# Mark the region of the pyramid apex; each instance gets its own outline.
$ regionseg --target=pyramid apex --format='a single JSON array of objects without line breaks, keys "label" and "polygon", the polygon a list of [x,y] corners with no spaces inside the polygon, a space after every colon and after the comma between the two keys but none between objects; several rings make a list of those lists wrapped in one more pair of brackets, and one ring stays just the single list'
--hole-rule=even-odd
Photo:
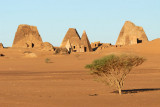
[{"label": "pyramid apex", "polygon": [[86,33],[85,29],[83,32],[84,33]]}]

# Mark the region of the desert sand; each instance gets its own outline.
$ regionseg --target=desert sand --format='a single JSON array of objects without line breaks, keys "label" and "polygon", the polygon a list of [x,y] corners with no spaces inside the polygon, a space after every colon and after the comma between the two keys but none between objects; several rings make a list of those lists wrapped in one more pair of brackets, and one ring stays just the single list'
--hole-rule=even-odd
[{"label": "desert sand", "polygon": [[[103,50],[93,52],[81,53],[73,53],[69,55],[55,55],[51,52],[41,51],[35,49],[13,48],[8,48],[0,49],[0,54],[4,54],[5,56],[0,57],[0,107],[160,107],[160,43],[160,38],[152,41],[140,44],[133,45],[129,46],[117,47],[110,47]],[[124,53],[137,55],[142,56],[148,60],[145,63],[138,67],[133,70],[127,77],[123,90],[124,94],[120,95],[112,92],[116,89],[114,89],[94,80],[93,76],[89,74],[89,71],[84,68],[85,65],[91,63],[95,59],[102,57],[109,54],[124,54]],[[35,53],[31,55],[27,55],[23,53],[27,51]],[[47,64],[46,61],[47,58],[51,60]]]}]

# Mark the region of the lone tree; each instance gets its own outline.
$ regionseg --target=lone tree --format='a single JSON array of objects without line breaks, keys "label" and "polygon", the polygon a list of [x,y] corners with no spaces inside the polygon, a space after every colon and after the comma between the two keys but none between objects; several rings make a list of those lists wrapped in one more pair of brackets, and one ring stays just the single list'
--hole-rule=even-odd
[{"label": "lone tree", "polygon": [[84,67],[91,70],[91,74],[95,75],[98,79],[99,80],[110,86],[112,86],[116,88],[119,92],[120,96],[122,92],[121,92],[124,82],[125,78],[126,80],[127,73],[128,75],[133,68],[138,66],[142,64],[145,60],[143,57],[128,55],[118,55],[120,56],[113,55],[109,55],[94,61],[93,60],[92,64],[87,65]]}]

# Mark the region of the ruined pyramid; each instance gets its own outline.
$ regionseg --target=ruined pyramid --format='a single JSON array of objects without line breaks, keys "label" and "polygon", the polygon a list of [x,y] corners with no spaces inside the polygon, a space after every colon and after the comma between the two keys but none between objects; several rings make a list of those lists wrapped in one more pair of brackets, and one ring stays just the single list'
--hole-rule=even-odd
[{"label": "ruined pyramid", "polygon": [[12,47],[28,48],[31,48],[40,47],[43,42],[38,31],[37,27],[35,26],[23,25],[19,25],[19,26],[15,35],[14,41]]},{"label": "ruined pyramid", "polygon": [[129,21],[126,21],[119,35],[118,40],[117,39],[116,45],[129,45],[136,44],[148,41],[148,39],[142,27],[137,26],[133,23]]}]

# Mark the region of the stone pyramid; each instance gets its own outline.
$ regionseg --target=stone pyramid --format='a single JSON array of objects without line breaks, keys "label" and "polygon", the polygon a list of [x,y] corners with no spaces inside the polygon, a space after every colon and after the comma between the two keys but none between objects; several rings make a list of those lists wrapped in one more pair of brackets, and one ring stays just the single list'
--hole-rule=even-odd
[{"label": "stone pyramid", "polygon": [[148,39],[142,27],[137,26],[133,23],[129,21],[126,21],[119,35],[118,40],[117,39],[116,45],[129,45],[141,43],[148,41]]},{"label": "stone pyramid", "polygon": [[64,38],[62,42],[60,47],[65,47],[67,43],[68,39],[69,40],[71,45],[79,46],[80,41],[80,37],[76,29],[72,28],[69,28],[69,29]]},{"label": "stone pyramid", "polygon": [[19,26],[15,35],[14,41],[12,47],[16,47],[27,48],[31,48],[40,47],[43,42],[38,31],[37,27],[35,26],[23,25],[19,25]]},{"label": "stone pyramid", "polygon": [[83,33],[81,39],[81,46],[84,46],[86,48],[85,51],[88,52],[92,51],[91,45],[87,36],[86,31],[83,31]]}]

